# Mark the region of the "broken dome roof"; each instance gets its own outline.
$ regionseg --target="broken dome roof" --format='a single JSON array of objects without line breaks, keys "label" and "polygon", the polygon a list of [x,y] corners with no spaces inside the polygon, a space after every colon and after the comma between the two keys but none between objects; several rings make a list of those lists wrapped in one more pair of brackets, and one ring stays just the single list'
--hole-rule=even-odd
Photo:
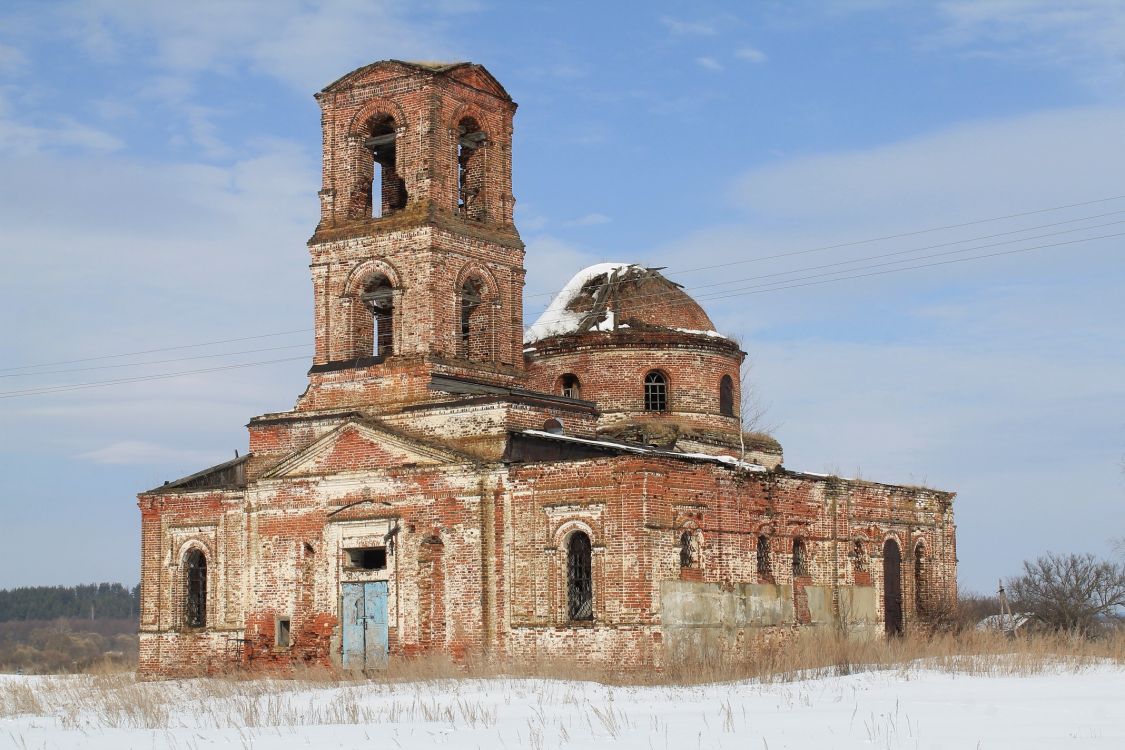
[{"label": "broken dome roof", "polygon": [[600,263],[581,270],[566,284],[532,326],[525,332],[524,343],[528,344],[555,336],[600,331],[643,330],[663,329],[719,337],[705,311],[677,284],[664,277],[658,268],[647,268],[636,264],[620,263]]}]

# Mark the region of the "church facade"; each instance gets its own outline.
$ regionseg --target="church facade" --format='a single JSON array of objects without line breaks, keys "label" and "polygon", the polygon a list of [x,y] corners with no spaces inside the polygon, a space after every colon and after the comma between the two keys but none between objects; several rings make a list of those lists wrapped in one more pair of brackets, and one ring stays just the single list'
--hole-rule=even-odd
[{"label": "church facade", "polygon": [[316,347],[305,390],[291,410],[251,418],[248,454],[138,495],[142,521],[141,675],[163,676],[311,664],[370,670],[416,654],[570,660],[650,669],[693,657],[751,659],[761,643],[820,626],[882,635],[922,628],[956,597],[956,556],[952,493],[800,472],[783,466],[781,447],[768,436],[742,432],[740,412],[742,350],[715,330],[704,309],[657,270],[618,262],[580,271],[532,326],[523,326],[524,247],[513,222],[512,126],[516,103],[481,65],[383,61],[352,71],[320,92],[324,156],[320,222],[310,240]]}]

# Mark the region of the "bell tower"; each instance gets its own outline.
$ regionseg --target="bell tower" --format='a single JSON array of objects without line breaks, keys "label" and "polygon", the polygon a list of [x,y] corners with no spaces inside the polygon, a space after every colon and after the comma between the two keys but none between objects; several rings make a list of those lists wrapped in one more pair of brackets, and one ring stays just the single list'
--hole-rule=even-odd
[{"label": "bell tower", "polygon": [[315,351],[309,388],[299,401],[297,409],[352,407],[387,413],[435,397],[429,385],[435,374],[498,386],[515,385],[523,376],[522,333],[523,244],[513,222],[511,171],[512,120],[517,105],[487,69],[471,63],[436,64],[392,60],[373,63],[343,76],[315,96],[322,110],[323,168],[319,223],[309,243],[315,307]]}]

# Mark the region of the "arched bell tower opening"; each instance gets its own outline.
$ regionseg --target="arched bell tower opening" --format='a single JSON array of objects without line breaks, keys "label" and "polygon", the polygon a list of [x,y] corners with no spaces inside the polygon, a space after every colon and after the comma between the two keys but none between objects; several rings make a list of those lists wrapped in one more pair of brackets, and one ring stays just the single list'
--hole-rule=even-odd
[{"label": "arched bell tower opening", "polygon": [[372,278],[366,285],[360,299],[367,313],[364,317],[364,334],[370,333],[364,336],[364,342],[360,348],[368,352],[371,356],[380,357],[391,356],[394,352],[394,289],[386,276],[380,274]]},{"label": "arched bell tower opening", "polygon": [[457,210],[462,217],[479,222],[487,216],[485,196],[486,146],[488,137],[474,117],[465,117],[458,123],[457,134],[458,139],[457,148],[458,185]]},{"label": "arched bell tower opening", "polygon": [[405,207],[408,201],[405,181],[398,170],[397,125],[393,115],[379,113],[369,118],[361,131],[362,146],[356,172],[356,183],[353,193],[353,218],[380,218],[391,214]]}]

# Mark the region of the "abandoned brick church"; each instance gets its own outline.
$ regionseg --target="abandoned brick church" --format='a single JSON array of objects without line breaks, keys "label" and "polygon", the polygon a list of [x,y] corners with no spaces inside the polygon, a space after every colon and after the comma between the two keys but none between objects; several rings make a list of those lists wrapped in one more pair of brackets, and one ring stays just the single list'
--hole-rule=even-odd
[{"label": "abandoned brick church", "polygon": [[513,223],[512,138],[515,102],[481,65],[383,61],[353,71],[318,93],[323,129],[321,219],[309,243],[315,316],[315,352],[305,390],[291,410],[251,418],[248,454],[138,495],[142,521],[141,675],[160,676],[306,663],[373,669],[415,654],[569,659],[647,669],[702,656],[749,660],[761,643],[817,627],[842,627],[858,633],[897,633],[919,627],[956,595],[956,554],[951,492],[791,471],[773,439],[741,432],[741,350],[682,289],[655,270],[629,264],[601,264],[578,273],[531,328],[523,326],[524,246]]}]

